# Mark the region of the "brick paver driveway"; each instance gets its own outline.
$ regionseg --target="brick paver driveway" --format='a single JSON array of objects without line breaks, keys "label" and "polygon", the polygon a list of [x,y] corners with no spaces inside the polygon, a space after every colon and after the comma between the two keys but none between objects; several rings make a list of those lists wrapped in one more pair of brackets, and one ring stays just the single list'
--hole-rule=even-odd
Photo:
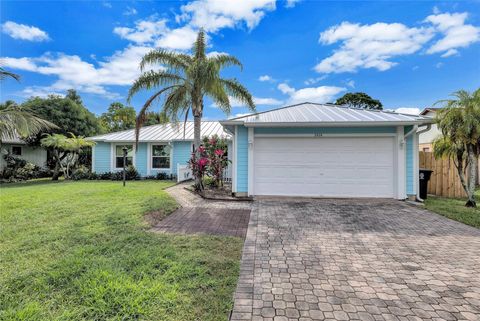
[{"label": "brick paver driveway", "polygon": [[328,200],[288,199],[261,199],[254,202],[241,265],[241,274],[235,297],[235,304],[231,320],[356,320],[480,320],[480,230],[450,220],[417,207],[393,200]]}]

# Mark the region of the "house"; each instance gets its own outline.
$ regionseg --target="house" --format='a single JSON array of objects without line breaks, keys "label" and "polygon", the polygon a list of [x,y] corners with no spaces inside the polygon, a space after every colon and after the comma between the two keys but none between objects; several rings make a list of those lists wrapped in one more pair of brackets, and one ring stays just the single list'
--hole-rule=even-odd
[{"label": "house", "polygon": [[23,159],[31,163],[40,167],[46,167],[47,157],[47,150],[39,146],[30,146],[18,136],[13,137],[5,137],[1,139],[0,148],[0,172],[7,166],[3,155],[9,154],[17,158]]},{"label": "house", "polygon": [[[168,175],[177,176],[177,170],[179,165],[186,165],[190,158],[193,148],[193,138],[194,125],[192,121],[187,121],[184,126],[183,122],[176,124],[163,124],[148,126],[141,128],[138,142],[138,146],[135,146],[135,133],[134,129],[111,133],[87,138],[96,142],[96,144],[92,149],[92,171],[99,173],[112,172],[122,170],[123,166],[123,147],[128,147],[127,165],[134,165],[141,176],[147,176],[156,175],[160,172],[164,173]],[[201,137],[217,135],[228,139],[230,136],[218,121],[202,121],[201,128]]]},{"label": "house", "polygon": [[304,103],[231,119],[220,122],[233,137],[232,158],[233,163],[232,188],[235,195],[263,195],[325,197],[377,197],[401,199],[416,198],[418,191],[418,137],[421,132],[429,129],[432,119],[424,116],[406,115],[392,112],[357,109],[327,104]]},{"label": "house", "polygon": [[[431,128],[430,130],[419,135],[419,151],[432,152],[433,150],[433,141],[441,135],[441,131],[438,128],[436,124],[432,124]],[[425,108],[420,114],[421,116],[428,117],[433,119],[435,117],[436,113],[439,109],[440,108]]]}]

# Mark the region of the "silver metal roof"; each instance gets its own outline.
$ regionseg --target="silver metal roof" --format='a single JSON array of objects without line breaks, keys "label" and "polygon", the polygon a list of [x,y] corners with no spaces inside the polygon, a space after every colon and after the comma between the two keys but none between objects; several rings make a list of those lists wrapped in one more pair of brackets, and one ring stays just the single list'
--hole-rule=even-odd
[{"label": "silver metal roof", "polygon": [[21,139],[19,135],[15,133],[14,135],[6,135],[6,133],[2,133],[2,135],[0,138],[1,142],[5,144],[26,144],[26,142],[25,141]]},{"label": "silver metal roof", "polygon": [[[180,122],[176,124],[166,124],[147,126],[140,129],[139,142],[175,141],[187,140],[188,141],[193,141],[194,137],[194,126],[193,121],[187,121],[185,124],[185,137],[184,134],[184,122]],[[110,142],[135,142],[135,133],[134,129],[117,132],[91,137],[88,138],[88,140]],[[217,121],[202,121],[201,128],[201,137],[216,135],[226,138],[230,138],[230,135],[224,131],[223,126]]]},{"label": "silver metal roof", "polygon": [[302,103],[272,110],[230,119],[220,122],[225,125],[239,123],[243,123],[247,126],[267,126],[276,125],[303,126],[310,124],[330,126],[353,125],[388,125],[396,123],[415,124],[430,123],[431,119],[426,117],[396,113],[389,111],[368,110],[328,104]]}]

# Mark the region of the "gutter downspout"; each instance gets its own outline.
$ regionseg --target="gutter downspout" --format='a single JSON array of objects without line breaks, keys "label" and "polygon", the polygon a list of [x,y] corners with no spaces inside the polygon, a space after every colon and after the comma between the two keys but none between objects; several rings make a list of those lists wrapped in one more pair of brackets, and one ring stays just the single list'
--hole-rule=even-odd
[{"label": "gutter downspout", "polygon": [[[418,131],[418,125],[415,125],[413,129],[406,134],[405,133],[404,140],[410,136],[414,133],[417,135],[417,142],[418,140],[418,135],[419,135],[430,130],[431,128],[431,124],[426,124],[427,127]],[[417,178],[415,183],[416,185],[416,201],[423,203],[425,201],[424,200],[420,198],[419,183]],[[418,154],[416,157],[417,166],[418,168]],[[416,152],[418,153],[418,149]],[[414,177],[416,176],[415,174]]]}]

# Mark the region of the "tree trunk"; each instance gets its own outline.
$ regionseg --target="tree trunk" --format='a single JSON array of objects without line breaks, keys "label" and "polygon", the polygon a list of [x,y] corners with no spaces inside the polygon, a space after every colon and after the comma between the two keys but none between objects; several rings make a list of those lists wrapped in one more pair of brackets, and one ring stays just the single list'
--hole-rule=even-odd
[{"label": "tree trunk", "polygon": [[[201,115],[202,114],[195,110],[194,115],[194,150],[197,161],[200,159],[200,154],[198,149],[201,144]],[[197,188],[201,191],[203,191],[203,188],[202,177],[195,177],[195,184]],[[198,108],[194,108],[194,110],[197,109]]]},{"label": "tree trunk", "polygon": [[476,207],[475,194],[476,181],[477,173],[477,166],[475,166],[478,161],[477,157],[475,155],[474,146],[470,144],[467,146],[468,164],[469,162],[468,171],[468,175],[467,190],[466,190],[468,198],[467,203],[464,205],[467,207]]},{"label": "tree trunk", "polygon": [[59,179],[60,173],[60,166],[58,158],[55,157],[55,166],[53,172],[52,179],[53,181],[57,181]]}]

